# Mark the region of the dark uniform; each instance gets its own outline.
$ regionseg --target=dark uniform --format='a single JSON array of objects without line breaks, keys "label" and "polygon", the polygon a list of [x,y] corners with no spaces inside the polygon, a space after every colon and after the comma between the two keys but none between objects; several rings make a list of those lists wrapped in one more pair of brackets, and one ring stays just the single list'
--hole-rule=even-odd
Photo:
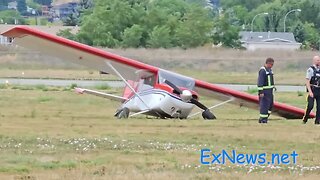
[{"label": "dark uniform", "polygon": [[[271,112],[273,105],[273,96],[274,82],[273,73],[271,68],[261,67],[259,73],[257,87],[258,85],[259,96],[260,114],[259,123],[267,123],[269,115],[271,114]],[[265,95],[262,97],[259,95],[263,93]]]},{"label": "dark uniform", "polygon": [[[315,124],[319,124],[320,116],[320,70],[314,66],[310,66],[310,67],[307,71],[307,76],[306,78],[310,80],[310,87],[314,96],[315,97],[310,97],[310,95],[308,95],[307,100],[307,105],[304,117],[303,118],[303,122],[305,123],[308,121],[309,115],[314,106],[314,100],[316,99],[317,106],[316,115]],[[308,92],[308,89],[307,90]]]}]

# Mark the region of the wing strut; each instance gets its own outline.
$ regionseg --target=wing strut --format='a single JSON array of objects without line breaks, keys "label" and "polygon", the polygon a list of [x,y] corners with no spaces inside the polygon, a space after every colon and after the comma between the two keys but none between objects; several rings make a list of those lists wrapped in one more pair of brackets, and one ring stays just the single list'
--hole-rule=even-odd
[{"label": "wing strut", "polygon": [[[208,109],[212,109],[220,106],[230,102],[234,100],[236,98],[232,97],[229,97],[231,98],[227,100],[215,105],[208,108]],[[198,111],[200,112],[197,112],[193,114],[188,116],[188,118],[195,116],[201,113],[202,113],[202,111]]]},{"label": "wing strut", "polygon": [[150,109],[148,106],[143,100],[140,96],[141,95],[138,95],[134,89],[124,78],[112,65],[110,62],[106,62],[107,65],[115,72],[117,76],[121,78],[122,80],[129,88],[141,101],[146,107],[149,111]]},{"label": "wing strut", "polygon": [[85,93],[101,97],[110,99],[111,100],[119,101],[123,103],[124,101],[128,100],[128,99],[118,96],[111,94],[109,94],[101,92],[88,89],[78,88],[76,86],[75,90],[76,92],[81,94]]},{"label": "wing strut", "polygon": [[151,111],[148,109],[146,110],[144,110],[130,115],[129,117],[131,117],[141,114]]}]

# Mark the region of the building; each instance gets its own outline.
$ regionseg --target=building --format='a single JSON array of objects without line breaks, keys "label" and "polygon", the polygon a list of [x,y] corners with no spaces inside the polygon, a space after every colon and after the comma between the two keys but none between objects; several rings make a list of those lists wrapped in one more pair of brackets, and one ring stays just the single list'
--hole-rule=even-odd
[{"label": "building", "polygon": [[42,5],[41,8],[42,16],[49,16],[50,12],[49,14],[50,10],[49,7],[45,5]]},{"label": "building", "polygon": [[17,9],[17,2],[15,1],[11,2],[8,2],[8,9],[18,10]]},{"label": "building", "polygon": [[69,2],[71,3],[67,3],[53,6],[53,10],[55,15],[60,18],[64,18],[70,15],[71,14],[73,14],[75,10],[76,9],[78,4],[75,2]]},{"label": "building", "polygon": [[276,49],[291,50],[295,50],[300,49],[301,43],[296,42],[293,33],[289,32],[259,32],[241,31],[240,33],[242,46],[248,50],[255,51],[253,50],[264,49]]}]

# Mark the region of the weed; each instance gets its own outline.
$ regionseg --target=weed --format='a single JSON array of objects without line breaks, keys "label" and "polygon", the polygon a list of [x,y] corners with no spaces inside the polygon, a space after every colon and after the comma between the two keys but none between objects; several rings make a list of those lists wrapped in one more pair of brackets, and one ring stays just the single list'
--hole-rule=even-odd
[{"label": "weed", "polygon": [[[30,86],[17,86],[16,88],[20,90],[34,90],[34,87]],[[14,90],[14,87],[13,88]]]},{"label": "weed", "polygon": [[31,118],[35,118],[36,116],[36,110],[34,108],[31,112]]},{"label": "weed", "polygon": [[36,85],[35,88],[36,89],[44,91],[48,91],[48,88],[44,85]]},{"label": "weed", "polygon": [[0,89],[6,89],[8,87],[4,84],[0,84]]},{"label": "weed", "polygon": [[297,96],[304,96],[304,93],[300,91],[297,91]]},{"label": "weed", "polygon": [[48,102],[53,100],[53,97],[43,96],[40,97],[36,100],[41,103]]},{"label": "weed", "polygon": [[247,90],[248,93],[251,94],[257,94],[258,92],[258,88],[252,88],[248,87]]},{"label": "weed", "polygon": [[100,90],[106,90],[110,89],[110,85],[109,87],[106,83],[105,85],[99,85],[95,86],[95,89]]},{"label": "weed", "polygon": [[70,89],[74,89],[74,88],[78,87],[76,83],[72,83],[74,84],[71,84]]}]

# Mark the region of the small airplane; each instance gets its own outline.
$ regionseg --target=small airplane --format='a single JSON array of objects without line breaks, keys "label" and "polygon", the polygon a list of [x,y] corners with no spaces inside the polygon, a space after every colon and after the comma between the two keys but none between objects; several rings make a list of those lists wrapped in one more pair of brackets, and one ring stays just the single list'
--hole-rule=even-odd
[{"label": "small airplane", "polygon": [[[217,118],[210,110],[226,103],[231,103],[250,108],[259,109],[259,101],[258,97],[244,92],[237,91],[182,75],[146,64],[140,62],[135,60],[113,54],[100,49],[89,46],[70,40],[33,29],[26,26],[17,26],[1,34],[8,37],[12,43],[30,49],[39,51],[43,53],[95,69],[105,74],[112,74],[118,76],[126,85],[124,89],[123,96],[119,96],[82,88],[75,88],[76,92],[89,94],[121,102],[121,106],[117,110],[115,114],[116,118],[126,118],[141,114],[155,116],[161,118],[176,118],[185,119],[202,113],[202,117],[208,120]],[[272,113],[288,119],[301,119],[304,114],[304,110],[293,106],[277,102],[275,102]],[[199,101],[200,95],[214,98],[223,102],[207,107]],[[200,110],[198,113],[190,114],[196,105]],[[312,112],[311,117],[316,116]]]}]

